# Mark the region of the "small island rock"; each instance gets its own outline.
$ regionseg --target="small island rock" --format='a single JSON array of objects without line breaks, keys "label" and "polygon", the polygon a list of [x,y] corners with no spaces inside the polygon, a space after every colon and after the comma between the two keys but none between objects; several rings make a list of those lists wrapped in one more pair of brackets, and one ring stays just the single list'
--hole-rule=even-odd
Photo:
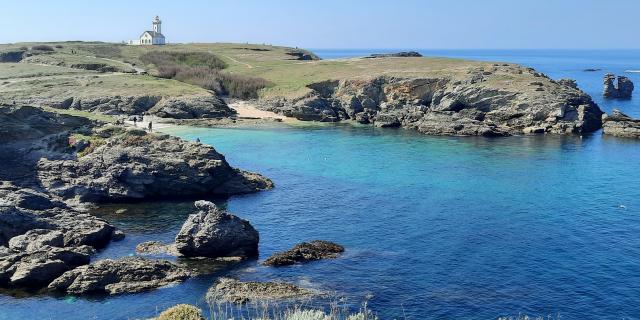
[{"label": "small island rock", "polygon": [[627,99],[631,98],[634,89],[634,85],[630,79],[626,77],[622,76],[617,76],[617,87],[615,83],[616,77],[614,74],[609,73],[604,76],[604,88],[603,95],[608,98]]},{"label": "small island rock", "polygon": [[277,253],[265,260],[263,264],[269,266],[281,266],[292,265],[296,263],[302,263],[316,260],[336,258],[346,249],[342,246],[332,242],[319,240],[309,242],[305,242],[298,244],[288,251]]},{"label": "small island rock", "polygon": [[614,109],[611,115],[603,115],[603,130],[604,134],[609,135],[620,137],[633,138],[640,138],[640,119],[634,119],[623,113],[619,109]]},{"label": "small island rock", "polygon": [[249,257],[257,255],[258,250],[259,234],[248,221],[242,219],[218,209],[216,205],[211,202],[205,201],[196,201],[195,206],[200,211],[195,214],[190,215],[178,234],[175,239],[175,245],[178,252],[183,255],[189,257],[207,257],[214,258],[219,257],[238,256]]}]

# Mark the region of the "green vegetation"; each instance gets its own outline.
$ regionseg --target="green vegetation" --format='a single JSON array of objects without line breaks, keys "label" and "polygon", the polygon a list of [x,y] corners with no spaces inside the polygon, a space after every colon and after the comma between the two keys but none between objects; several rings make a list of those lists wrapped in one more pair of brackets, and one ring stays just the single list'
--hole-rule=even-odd
[{"label": "green vegetation", "polygon": [[268,86],[268,82],[262,78],[221,72],[221,70],[227,67],[226,63],[214,54],[206,52],[184,52],[157,51],[153,52],[148,52],[140,56],[141,61],[147,65],[151,64],[157,68],[157,76],[170,79],[175,79],[187,83],[199,86],[206,89],[214,91],[220,95],[226,95],[237,98],[245,99],[258,97],[258,91]]},{"label": "green vegetation", "polygon": [[185,304],[181,304],[170,308],[161,313],[157,319],[160,320],[204,320],[201,311],[197,307],[190,305]]},{"label": "green vegetation", "polygon": [[46,106],[38,106],[45,111],[55,113],[68,115],[87,118],[91,120],[107,123],[113,123],[117,120],[115,117],[98,113],[94,113],[85,111],[70,109],[62,109],[54,108]]},{"label": "green vegetation", "polygon": [[[490,72],[494,66],[488,62],[474,62],[444,58],[388,58],[366,59],[314,60],[314,55],[304,50],[277,46],[222,43],[210,44],[182,44],[159,46],[129,46],[121,44],[94,42],[65,42],[41,44],[24,43],[0,45],[0,52],[18,50],[22,47],[32,47],[42,45],[53,47],[55,51],[40,52],[25,59],[21,64],[31,63],[42,71],[29,71],[32,76],[38,74],[59,73],[54,77],[36,78],[37,83],[9,84],[0,85],[0,97],[27,97],[26,86],[32,86],[31,94],[37,96],[95,96],[145,94],[153,93],[162,96],[183,95],[210,90],[222,95],[242,98],[299,97],[309,93],[309,85],[329,80],[352,79],[362,79],[381,76],[406,77],[447,77],[460,80],[471,72]],[[103,63],[123,70],[133,67],[143,69],[150,74],[164,79],[141,76],[116,75],[111,73],[102,74],[100,78],[92,80],[85,77],[96,72],[83,69],[82,79],[71,80],[58,74],[69,73],[68,69],[52,70],[40,65],[70,66],[91,63]],[[513,86],[513,82],[522,77],[491,77],[497,89],[503,86]],[[5,72],[6,68],[0,64],[0,78],[11,79]]]}]

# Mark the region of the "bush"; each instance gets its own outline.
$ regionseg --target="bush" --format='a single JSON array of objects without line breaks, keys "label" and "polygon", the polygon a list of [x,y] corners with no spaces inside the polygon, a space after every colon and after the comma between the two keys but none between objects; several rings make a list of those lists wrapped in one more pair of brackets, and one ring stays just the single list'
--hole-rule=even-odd
[{"label": "bush", "polygon": [[48,45],[36,45],[31,48],[32,50],[41,51],[54,51],[54,48]]},{"label": "bush", "polygon": [[115,58],[121,56],[121,49],[118,44],[108,44],[103,45],[95,45],[83,46],[82,49],[87,51],[93,54],[94,56],[104,58]]},{"label": "bush", "polygon": [[18,49],[20,50],[23,51],[27,51],[30,49],[26,46],[22,46]]},{"label": "bush", "polygon": [[195,53],[158,51],[146,53],[139,58],[146,64],[152,64],[156,66],[158,71],[157,76],[162,78],[173,79],[198,86],[215,92],[220,95],[228,95],[235,98],[247,99],[258,97],[258,91],[268,86],[269,82],[262,78],[230,74],[221,72],[222,69],[226,67],[226,63],[213,54],[200,52]]},{"label": "bush", "polygon": [[159,315],[158,320],[204,320],[201,311],[196,307],[191,305],[185,304],[180,304],[166,310]]},{"label": "bush", "polygon": [[64,47],[61,45],[55,45],[55,49],[56,48],[60,49]]}]

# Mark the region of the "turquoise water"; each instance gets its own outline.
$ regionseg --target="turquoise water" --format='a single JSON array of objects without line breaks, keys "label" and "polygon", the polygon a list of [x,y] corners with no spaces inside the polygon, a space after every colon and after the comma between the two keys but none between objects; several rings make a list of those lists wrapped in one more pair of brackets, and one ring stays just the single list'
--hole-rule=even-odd
[{"label": "turquoise water", "polygon": [[[336,292],[355,308],[368,296],[370,307],[385,319],[494,319],[502,315],[558,315],[563,319],[640,319],[640,141],[602,136],[599,131],[587,137],[527,136],[492,139],[480,137],[430,137],[402,130],[336,124],[292,126],[282,125],[257,129],[225,129],[181,128],[168,131],[192,141],[198,138],[224,154],[232,165],[261,173],[273,179],[277,187],[271,191],[215,201],[249,221],[261,232],[260,260],[303,240],[321,239],[334,240],[348,249],[342,258],[286,268],[268,268],[251,261],[234,268],[222,268],[211,275],[194,278],[181,285],[138,295],[87,298],[38,296],[26,298],[0,297],[0,319],[131,319],[155,316],[159,310],[178,303],[195,303],[206,309],[202,299],[208,287],[221,275],[231,275],[247,281],[279,279]],[[148,240],[171,241],[192,208],[190,202],[162,202],[156,203],[105,206],[98,212],[127,232],[127,238],[104,249],[98,258],[132,255],[136,244]],[[637,113],[639,108],[632,99],[624,111]],[[580,84],[598,86],[589,82],[589,74]],[[599,59],[583,63],[593,68]],[[562,62],[556,68],[562,72],[566,63]],[[574,76],[584,74],[577,67]]]}]

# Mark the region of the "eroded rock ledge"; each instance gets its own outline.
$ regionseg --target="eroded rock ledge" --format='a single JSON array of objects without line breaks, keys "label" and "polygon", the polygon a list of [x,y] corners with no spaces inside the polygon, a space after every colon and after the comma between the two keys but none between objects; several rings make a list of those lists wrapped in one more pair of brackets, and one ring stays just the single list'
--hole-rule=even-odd
[{"label": "eroded rock ledge", "polygon": [[614,109],[611,115],[603,115],[603,130],[604,134],[609,135],[620,137],[631,138],[640,138],[640,119],[634,119],[623,113],[620,110]]},{"label": "eroded rock ledge", "polygon": [[384,76],[372,78],[332,80],[308,85],[311,92],[302,97],[292,99],[276,98],[260,101],[260,108],[302,120],[330,122],[352,120],[362,123],[371,123],[380,127],[403,127],[434,135],[471,135],[500,136],[527,133],[583,134],[600,129],[602,112],[587,94],[578,89],[573,81],[555,81],[531,69],[509,64],[496,65],[471,69],[464,75],[449,76],[437,75],[430,77],[394,77]]}]

